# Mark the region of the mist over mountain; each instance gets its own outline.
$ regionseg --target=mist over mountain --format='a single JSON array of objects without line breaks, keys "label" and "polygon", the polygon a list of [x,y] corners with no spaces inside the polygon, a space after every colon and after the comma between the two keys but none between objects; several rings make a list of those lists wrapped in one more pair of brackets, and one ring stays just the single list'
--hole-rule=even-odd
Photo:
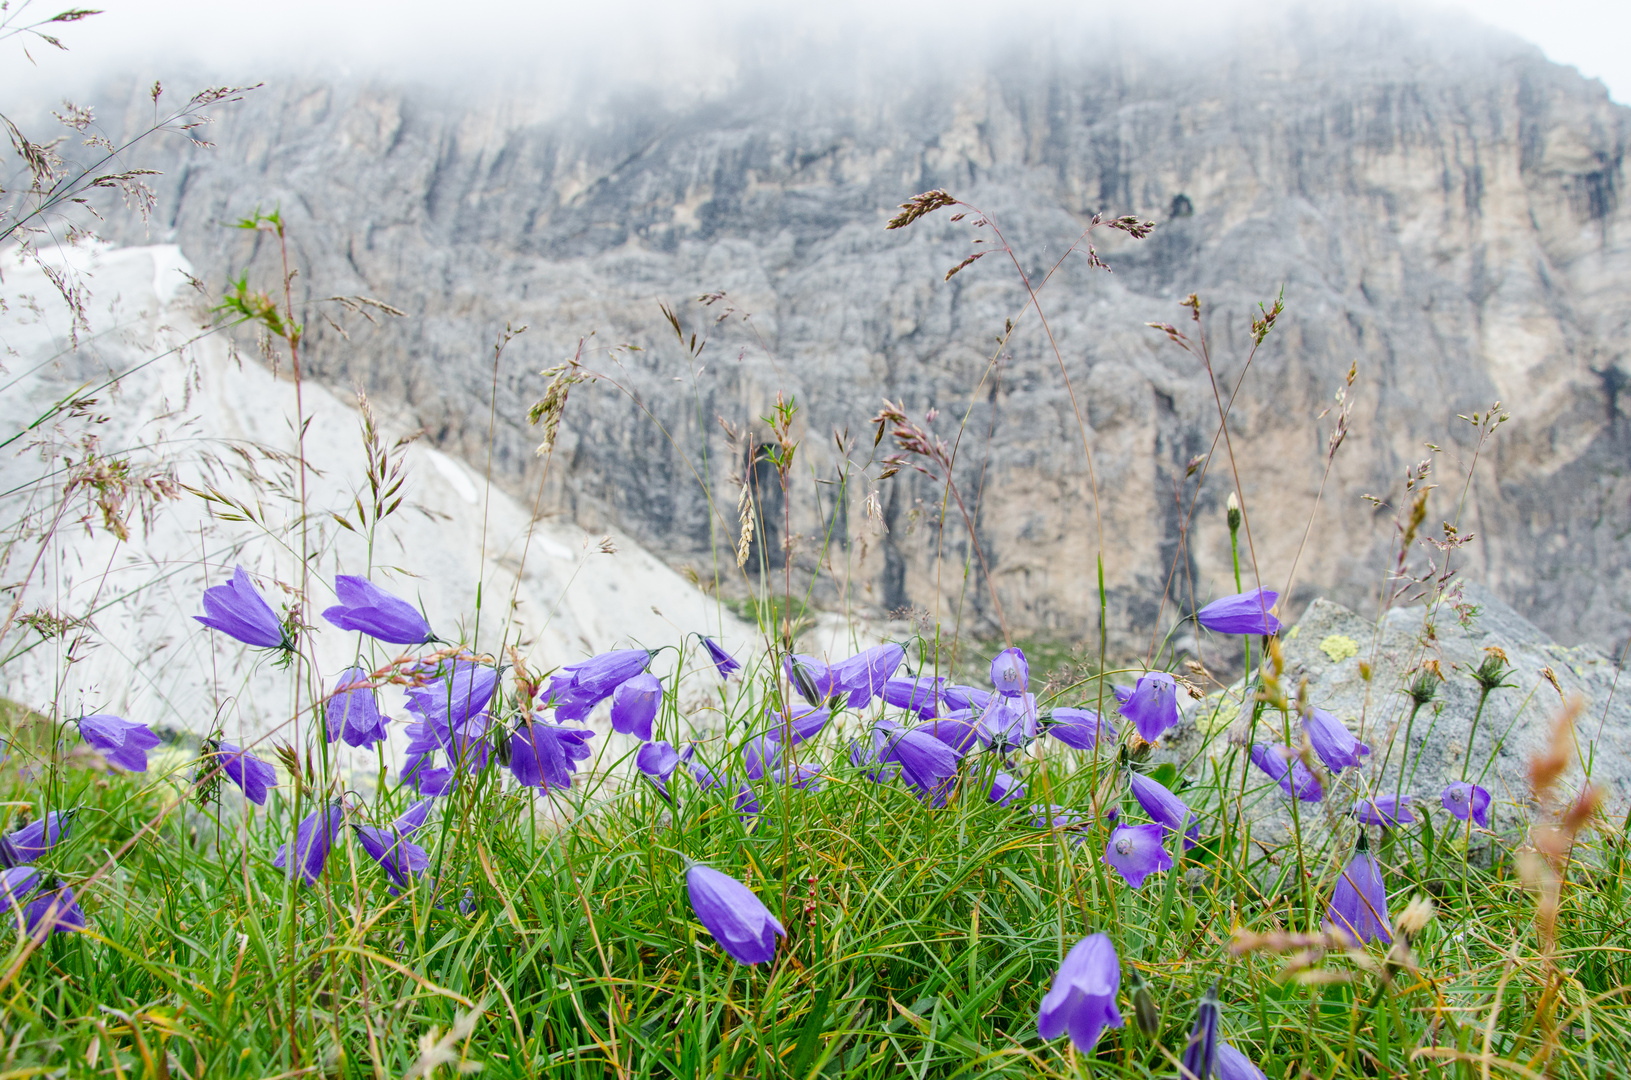
[{"label": "mist over mountain", "polygon": [[[306,298],[358,293],[390,301],[409,316],[345,335],[310,317],[310,371],[408,405],[437,441],[523,496],[590,529],[609,522],[707,580],[730,568],[745,447],[729,440],[721,419],[761,440],[778,392],[798,401],[799,458],[785,505],[761,464],[759,544],[776,577],[789,530],[794,567],[829,601],[846,579],[874,615],[914,608],[994,634],[996,616],[956,510],[938,530],[942,488],[909,470],[881,482],[843,466],[835,430],[858,464],[872,451],[870,420],[886,397],[952,439],[966,413],[956,469],[1012,630],[1029,636],[1080,638],[1096,625],[1100,518],[1112,629],[1129,648],[1176,613],[1156,606],[1169,581],[1185,605],[1234,590],[1222,503],[1235,483],[1225,445],[1217,445],[1185,545],[1186,464],[1211,450],[1219,409],[1207,368],[1144,324],[1169,321],[1192,333],[1181,299],[1197,292],[1223,398],[1243,375],[1229,435],[1264,586],[1283,587],[1296,560],[1292,611],[1321,593],[1362,609],[1383,577],[1395,516],[1362,496],[1400,503],[1407,466],[1434,461],[1427,528],[1460,515],[1468,572],[1556,637],[1618,650],[1631,632],[1631,436],[1619,395],[1631,370],[1631,250],[1624,170],[1631,111],[1515,38],[1398,17],[1290,18],[1203,48],[1168,49],[1127,34],[1024,39],[948,61],[802,77],[796,52],[772,52],[686,94],[610,89],[579,97],[395,84],[378,79],[280,79],[221,112],[212,150],[158,146],[144,163],[163,169],[152,238],[174,241],[213,285],[251,266],[256,240],[225,225],[257,208],[282,210]],[[987,233],[942,211],[902,232],[883,228],[902,200],[941,187],[990,214],[1036,282],[1100,212],[1156,221],[1147,241],[1099,231],[1089,240],[1114,273],[1093,267],[1083,248],[1063,260],[1040,295],[1045,333],[1012,266],[997,254],[943,280]],[[525,414],[554,366],[593,332],[584,360],[607,380],[574,388],[547,477]],[[1353,364],[1352,421],[1303,549],[1336,412],[1322,416]],[[1283,291],[1287,311],[1245,373],[1250,318]],[[1513,417],[1480,453],[1466,421],[1498,400]],[[660,302],[710,342],[692,361],[662,319]],[[506,324],[529,327],[494,370],[492,344]],[[987,366],[1008,318],[1019,324],[993,372]],[[277,273],[262,251],[252,270],[269,287]],[[884,529],[869,522],[865,500],[876,490]]]}]

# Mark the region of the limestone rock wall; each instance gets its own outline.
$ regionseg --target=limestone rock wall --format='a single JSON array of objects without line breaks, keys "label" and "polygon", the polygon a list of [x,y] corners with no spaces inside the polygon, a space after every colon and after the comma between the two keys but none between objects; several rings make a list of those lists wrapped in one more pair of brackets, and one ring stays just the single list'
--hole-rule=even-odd
[{"label": "limestone rock wall", "polygon": [[[884,396],[941,413],[935,428],[950,439],[966,414],[956,472],[1015,633],[1072,638],[1093,632],[1100,522],[1113,629],[1130,650],[1176,609],[1160,599],[1169,579],[1182,604],[1232,590],[1222,509],[1233,472],[1219,443],[1186,544],[1179,540],[1185,462],[1212,447],[1218,412],[1207,368],[1143,324],[1182,320],[1181,298],[1198,291],[1223,396],[1243,377],[1229,432],[1264,584],[1285,584],[1320,488],[1333,392],[1356,363],[1353,419],[1296,573],[1290,609],[1321,593],[1361,608],[1375,592],[1394,535],[1391,516],[1360,496],[1399,501],[1406,466],[1432,457],[1438,482],[1426,525],[1456,519],[1477,538],[1461,552],[1468,571],[1558,639],[1617,650],[1631,632],[1631,433],[1618,395],[1631,368],[1631,208],[1622,197],[1631,111],[1516,40],[1383,21],[1292,22],[1195,57],[1164,56],[1132,46],[1024,46],[943,74],[916,69],[820,90],[788,71],[747,71],[726,91],[680,103],[603,96],[590,106],[352,82],[283,81],[224,113],[213,151],[165,151],[159,222],[214,284],[252,262],[256,242],[222,224],[276,204],[289,222],[306,297],[358,292],[390,300],[410,316],[345,340],[311,310],[311,363],[323,377],[405,402],[442,446],[496,472],[511,489],[591,528],[609,521],[707,579],[731,571],[742,448],[730,445],[719,418],[766,437],[762,417],[780,392],[796,398],[801,447],[787,504],[765,498],[766,554],[775,562],[790,527],[795,568],[829,602],[851,581],[853,601],[879,614],[911,606],[994,633],[994,617],[957,514],[939,531],[940,489],[909,470],[877,485],[867,422]],[[1097,211],[1158,221],[1150,240],[1094,234],[1109,275],[1077,251],[1040,293],[1057,358],[1011,265],[995,255],[943,281],[981,231],[942,212],[901,233],[883,229],[897,202],[940,186],[991,213],[1034,280],[1048,271]],[[584,357],[607,380],[574,389],[547,478],[524,414],[553,365],[593,331]],[[1283,290],[1288,312],[1245,373],[1250,315]],[[1458,417],[1499,400],[1513,418],[1481,453]],[[659,302],[710,341],[691,359],[663,322]],[[506,323],[530,326],[494,370],[490,345]],[[994,371],[988,363],[1008,317],[1020,325]],[[888,532],[867,523],[872,490]]]}]

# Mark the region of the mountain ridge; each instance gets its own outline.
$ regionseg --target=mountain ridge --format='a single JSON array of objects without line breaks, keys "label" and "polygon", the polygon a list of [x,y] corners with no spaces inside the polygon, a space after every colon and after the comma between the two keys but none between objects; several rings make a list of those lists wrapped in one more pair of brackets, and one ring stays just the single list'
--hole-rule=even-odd
[{"label": "mountain ridge", "polygon": [[[1631,633],[1630,438],[1621,409],[1631,308],[1623,165],[1631,117],[1594,83],[1498,37],[1450,46],[1408,20],[1326,26],[1297,21],[1213,67],[1108,47],[1074,67],[1042,48],[962,72],[835,95],[754,84],[674,109],[611,101],[590,117],[505,121],[540,107],[441,105],[433,92],[369,84],[289,83],[260,92],[220,121],[215,151],[161,151],[160,221],[210,280],[226,280],[251,260],[252,243],[219,225],[260,206],[282,206],[308,297],[368,291],[413,316],[350,343],[312,317],[310,366],[321,377],[405,402],[442,446],[484,462],[492,407],[494,469],[505,484],[590,528],[611,522],[704,577],[733,545],[740,456],[718,419],[767,437],[761,418],[781,391],[799,400],[803,461],[787,505],[796,565],[831,600],[844,580],[879,615],[908,607],[998,630],[978,573],[939,575],[934,553],[974,566],[960,522],[938,535],[933,484],[906,471],[880,485],[843,471],[832,432],[862,438],[881,398],[968,419],[958,473],[1009,619],[1025,634],[1081,638],[1096,624],[1097,516],[1104,521],[1112,630],[1130,648],[1173,611],[1156,603],[1169,577],[1192,583],[1195,602],[1233,589],[1221,504],[1231,485],[1212,473],[1187,539],[1171,491],[1210,442],[1218,414],[1206,369],[1143,324],[1179,321],[1181,298],[1199,292],[1220,385],[1233,386],[1244,362],[1249,318],[1284,289],[1288,311],[1252,364],[1230,430],[1265,583],[1282,584],[1298,561],[1291,608],[1321,593],[1353,606],[1374,595],[1395,530],[1362,494],[1398,501],[1407,464],[1441,460],[1429,525],[1463,511],[1466,569],[1558,639],[1618,651]],[[1011,270],[989,259],[942,280],[970,251],[971,229],[940,214],[894,234],[882,225],[906,196],[940,186],[983,208],[1006,230],[1027,272],[1044,270],[1097,211],[1156,219],[1151,240],[1092,240],[1114,274],[1069,258],[1042,295],[1070,387]],[[640,343],[642,353],[590,354],[608,382],[574,390],[547,479],[523,412],[544,390],[540,375],[595,330],[594,343]],[[1333,467],[1308,551],[1297,552],[1320,485],[1332,393],[1357,362],[1351,432]],[[1501,401],[1511,413],[1462,500],[1451,459],[1475,460],[1470,431],[1455,418]],[[713,335],[700,372],[662,325],[657,303],[678,304],[683,325]],[[495,377],[489,346],[506,323],[530,325]],[[1021,326],[991,381],[986,346],[1012,316]],[[767,490],[761,525],[774,563],[784,506]],[[1101,503],[1095,516],[1076,413],[1088,427]],[[866,496],[875,490],[886,534],[869,534]]]}]

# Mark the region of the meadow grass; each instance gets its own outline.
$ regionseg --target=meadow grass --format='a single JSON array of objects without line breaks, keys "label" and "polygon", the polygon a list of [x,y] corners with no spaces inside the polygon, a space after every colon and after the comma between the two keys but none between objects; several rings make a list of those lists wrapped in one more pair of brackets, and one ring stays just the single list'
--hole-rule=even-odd
[{"label": "meadow grass", "polygon": [[[1603,833],[1577,846],[1552,945],[1545,941],[1505,840],[1474,835],[1490,856],[1469,860],[1454,830],[1403,832],[1386,858],[1391,908],[1430,895],[1438,912],[1415,940],[1411,965],[1390,971],[1379,946],[1293,960],[1265,951],[1231,952],[1236,936],[1311,929],[1321,918],[1331,875],[1311,866],[1310,892],[1288,875],[1290,847],[1247,844],[1213,828],[1186,868],[1131,889],[1102,862],[1106,827],[1042,831],[1026,799],[1005,807],[978,796],[982,758],[967,761],[960,796],[941,809],[836,764],[819,792],[764,784],[761,815],[745,824],[729,803],[676,778],[674,808],[645,783],[618,788],[613,772],[554,802],[554,821],[533,812],[534,793],[468,782],[447,798],[431,849],[440,880],[391,897],[383,874],[351,843],[340,843],[316,888],[299,887],[270,865],[274,844],[289,834],[289,805],[274,795],[265,822],[244,828],[244,803],[190,810],[191,783],[100,770],[92,755],[62,758],[42,778],[16,754],[5,775],[11,806],[38,806],[43,778],[57,806],[80,806],[73,833],[38,865],[80,885],[90,930],[48,938],[36,951],[14,934],[5,961],[6,1075],[403,1076],[472,1066],[500,1076],[1174,1076],[1195,1005],[1208,986],[1219,984],[1226,1036],[1274,1077],[1553,1075],[1604,1078],[1631,1073],[1623,833]],[[1108,933],[1124,963],[1140,969],[1162,1010],[1159,1032],[1109,1031],[1090,1056],[1037,1039],[1036,1010],[1064,950],[1087,932]],[[686,856],[748,882],[789,931],[771,964],[745,967],[726,957],[694,919],[682,884]],[[1030,793],[1084,808],[1105,797],[1110,765],[1067,750],[1030,757]],[[1229,752],[1181,794],[1211,822],[1223,821],[1239,764]],[[1254,783],[1251,799],[1279,798]]]}]

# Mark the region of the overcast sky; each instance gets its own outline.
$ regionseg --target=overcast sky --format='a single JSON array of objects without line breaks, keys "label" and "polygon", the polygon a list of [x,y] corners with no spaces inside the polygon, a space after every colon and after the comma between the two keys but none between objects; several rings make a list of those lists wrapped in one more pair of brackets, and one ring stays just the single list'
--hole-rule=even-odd
[{"label": "overcast sky", "polygon": [[[1093,19],[1096,11],[1146,25],[1159,38],[1265,10],[1286,0],[1095,0],[1007,0],[997,3],[962,0],[824,0],[819,4],[776,4],[758,0],[464,0],[278,0],[266,5],[224,0],[87,0],[105,13],[59,31],[72,50],[65,54],[34,43],[32,68],[17,56],[18,39],[0,43],[0,91],[28,91],[80,81],[95,71],[158,69],[202,59],[224,77],[263,78],[285,65],[327,64],[346,72],[380,72],[396,78],[478,69],[495,56],[545,73],[553,67],[593,65],[609,74],[664,64],[708,66],[709,49],[728,37],[752,39],[755,26],[843,43],[851,35],[908,40],[932,33],[953,33],[965,39],[1029,15]],[[1434,8],[1467,10],[1484,21],[1534,41],[1551,58],[1604,81],[1615,100],[1631,104],[1631,0],[1436,0]],[[84,0],[27,0],[24,16],[43,17]]]}]

